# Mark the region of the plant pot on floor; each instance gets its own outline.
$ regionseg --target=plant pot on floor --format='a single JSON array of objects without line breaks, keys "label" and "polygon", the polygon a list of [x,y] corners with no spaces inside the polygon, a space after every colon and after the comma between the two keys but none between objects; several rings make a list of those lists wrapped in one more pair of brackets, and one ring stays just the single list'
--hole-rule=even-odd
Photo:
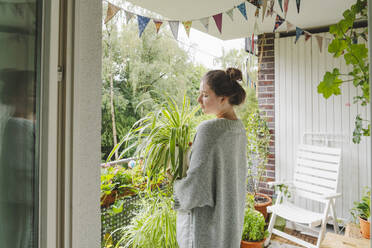
[{"label": "plant pot on floor", "polygon": [[360,231],[363,237],[367,239],[370,239],[370,222],[363,219],[359,217],[360,227]]},{"label": "plant pot on floor", "polygon": [[272,204],[272,200],[268,195],[261,193],[256,193],[255,200],[254,208],[258,211],[262,213],[266,221],[267,217],[267,207],[271,205]]},{"label": "plant pot on floor", "polygon": [[242,239],[241,244],[240,248],[262,248],[264,244],[265,240],[265,239],[261,241],[251,242],[247,241],[243,241]]}]

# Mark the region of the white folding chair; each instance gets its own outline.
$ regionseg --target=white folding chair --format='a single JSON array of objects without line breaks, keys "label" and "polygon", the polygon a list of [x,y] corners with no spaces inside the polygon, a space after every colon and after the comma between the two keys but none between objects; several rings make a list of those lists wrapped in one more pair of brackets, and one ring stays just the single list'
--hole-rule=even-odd
[{"label": "white folding chair", "polygon": [[[336,198],[341,196],[341,193],[337,193],[337,190],[341,157],[341,149],[327,147],[308,145],[300,145],[298,151],[293,181],[285,183],[281,182],[276,182],[268,183],[273,186],[283,184],[291,187],[292,191],[291,197],[295,195],[305,199],[319,202],[325,205],[323,213],[319,213],[302,208],[292,203],[284,196],[283,189],[279,193],[275,205],[268,207],[268,212],[272,213],[268,228],[269,236],[266,241],[265,245],[269,244],[272,233],[309,248],[319,248],[321,242],[324,237],[326,226],[329,220],[333,219],[334,229],[337,234],[339,231],[335,210],[335,202]],[[293,236],[274,228],[276,217],[277,215],[300,226],[316,231],[318,234],[317,244],[315,245]],[[320,230],[313,229],[320,225]]]}]

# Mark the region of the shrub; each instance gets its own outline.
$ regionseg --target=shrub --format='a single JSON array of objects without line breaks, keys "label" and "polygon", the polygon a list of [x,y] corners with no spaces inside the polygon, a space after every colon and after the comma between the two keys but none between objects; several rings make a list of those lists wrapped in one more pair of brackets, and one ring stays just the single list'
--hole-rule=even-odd
[{"label": "shrub", "polygon": [[244,223],[243,229],[242,240],[247,241],[260,241],[267,237],[268,233],[265,229],[265,220],[263,215],[259,212],[258,211],[251,208],[246,208],[245,212]]}]

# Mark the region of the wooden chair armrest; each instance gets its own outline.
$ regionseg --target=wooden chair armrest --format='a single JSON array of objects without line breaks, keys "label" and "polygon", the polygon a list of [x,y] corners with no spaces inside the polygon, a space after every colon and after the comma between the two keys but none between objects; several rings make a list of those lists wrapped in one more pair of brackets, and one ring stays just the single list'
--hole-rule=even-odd
[{"label": "wooden chair armrest", "polygon": [[329,194],[325,194],[320,197],[320,198],[328,200],[331,199],[340,197],[343,195],[340,193],[331,193]]}]

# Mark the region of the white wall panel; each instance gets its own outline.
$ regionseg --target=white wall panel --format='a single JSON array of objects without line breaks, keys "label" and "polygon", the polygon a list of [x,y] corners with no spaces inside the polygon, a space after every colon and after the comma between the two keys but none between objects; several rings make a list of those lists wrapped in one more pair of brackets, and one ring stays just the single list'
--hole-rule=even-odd
[{"label": "white wall panel", "polygon": [[[294,44],[295,37],[275,38],[275,124],[276,180],[288,180],[292,178],[297,147],[303,140],[304,133],[327,133],[345,136],[344,140],[339,142],[331,142],[329,146],[342,147],[342,161],[340,177],[339,190],[344,195],[337,202],[336,212],[340,218],[350,219],[349,211],[353,206],[353,202],[359,199],[364,186],[370,185],[371,179],[371,167],[370,138],[363,137],[359,146],[351,142],[355,116],[359,113],[365,118],[370,119],[369,108],[353,104],[353,98],[357,93],[351,82],[342,84],[342,94],[338,96],[333,96],[328,99],[317,93],[317,87],[326,71],[338,66],[344,72],[350,70],[345,64],[343,58],[335,58],[327,52],[327,46],[330,41],[324,39],[322,52],[320,52],[316,38],[312,37],[306,43],[303,36]],[[313,210],[319,211],[321,207],[317,204],[299,199],[295,199],[300,205],[305,206]],[[331,38],[330,34],[324,33],[320,36]]]}]

